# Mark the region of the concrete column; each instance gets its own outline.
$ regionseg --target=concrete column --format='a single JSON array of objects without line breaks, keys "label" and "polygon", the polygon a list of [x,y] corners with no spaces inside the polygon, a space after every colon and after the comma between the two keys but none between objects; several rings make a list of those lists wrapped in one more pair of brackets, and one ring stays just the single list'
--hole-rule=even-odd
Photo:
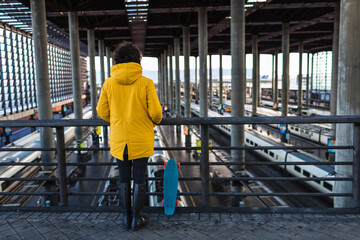
[{"label": "concrete column", "polygon": [[[335,8],[334,29],[333,37],[332,56],[332,78],[331,82],[330,103],[330,111],[331,115],[336,115],[337,97],[338,73],[338,69],[339,49],[339,32],[340,10],[340,0],[335,2]],[[335,139],[336,128],[336,124],[332,124],[332,131],[331,133],[333,138]]]},{"label": "concrete column", "polygon": [[[183,45],[184,65],[184,105],[185,103],[184,110],[184,116],[188,118],[192,117],[191,116],[191,96],[190,75],[190,29],[188,26],[184,26],[183,29]],[[185,145],[187,146],[191,146],[191,139],[190,130],[188,134],[188,135],[185,136]]]},{"label": "concrete column", "polygon": [[277,106],[278,104],[278,56],[279,52],[277,48],[275,51],[275,86],[274,90],[275,88],[274,102]]},{"label": "concrete column", "polygon": [[159,72],[160,76],[160,90],[161,88],[160,96],[160,100],[162,105],[165,105],[165,95],[164,80],[165,82],[164,75],[164,53],[162,53],[160,57],[160,68]]},{"label": "concrete column", "polygon": [[197,58],[199,57],[195,56],[195,87],[196,99],[195,99],[197,104],[198,104],[199,98],[199,93],[198,78],[198,73]]},{"label": "concrete column", "polygon": [[104,58],[105,53],[104,50],[105,52],[104,40],[98,40],[98,46],[100,65],[100,71],[101,87],[104,84],[105,80],[105,75]]},{"label": "concrete column", "polygon": [[304,48],[303,41],[299,41],[299,68],[298,85],[298,116],[301,116],[302,114],[302,97],[303,93],[302,88],[302,60],[303,50]]},{"label": "concrete column", "polygon": [[258,58],[257,77],[258,79],[257,84],[258,101],[257,104],[259,108],[260,105],[262,93],[261,88],[260,71],[260,55],[262,54],[258,53]]},{"label": "concrete column", "polygon": [[173,66],[172,61],[173,49],[171,45],[168,46],[169,65],[169,92],[168,90],[169,94],[169,106],[171,111],[173,112],[174,100],[174,96],[173,79]]},{"label": "concrete column", "polygon": [[258,39],[257,35],[252,35],[252,50],[253,58],[252,85],[252,116],[257,116],[257,109],[259,102],[258,103],[259,97],[259,91],[258,93],[259,87],[258,88],[259,83],[259,77],[258,73],[259,69],[259,64],[258,43]]},{"label": "concrete column", "polygon": [[272,54],[272,100],[274,103],[275,96],[274,98],[275,94],[275,68],[274,70],[275,64],[275,56],[276,55]]},{"label": "concrete column", "polygon": [[219,103],[222,104],[223,104],[223,75],[222,58],[223,51],[221,48],[219,51],[219,90],[220,92],[219,97],[220,95]]},{"label": "concrete column", "polygon": [[162,59],[161,55],[159,58],[158,56],[158,81],[157,88],[160,104],[162,100],[161,97],[161,80],[162,76],[161,71],[161,57]]},{"label": "concrete column", "polygon": [[[105,81],[105,74],[104,59],[105,51],[104,40],[98,40],[98,46],[100,65],[100,71],[101,87],[101,89]],[[108,145],[108,128],[104,126],[103,128],[104,144],[107,145]]]},{"label": "concrete column", "polygon": [[310,68],[309,70],[310,62],[310,53],[307,53],[307,70],[306,85],[306,107],[309,107],[309,72]]},{"label": "concrete column", "polygon": [[110,77],[111,76],[111,72],[112,60],[111,61],[112,57],[112,52],[110,47],[106,47],[107,64],[107,77]]},{"label": "concrete column", "polygon": [[179,65],[180,47],[180,43],[179,38],[175,38],[174,41],[174,46],[175,64],[175,91],[176,113],[179,117],[181,115],[181,111],[180,100],[181,96],[180,89],[180,69]]},{"label": "concrete column", "polygon": [[190,102],[191,104],[190,83],[190,30],[188,26],[184,26],[183,29],[183,44],[184,64],[184,96],[185,108],[184,113],[185,117],[191,117],[191,109]]},{"label": "concrete column", "polygon": [[163,67],[164,83],[165,101],[165,105],[169,106],[169,88],[168,81],[167,68],[168,70],[167,64],[167,60],[168,54],[166,50],[164,52],[164,63]]},{"label": "concrete column", "polygon": [[[79,34],[78,19],[77,12],[69,12],[69,25],[70,45],[71,55],[72,77],[73,92],[74,100],[74,119],[82,119],[83,117],[82,91],[81,73],[80,56],[80,49]],[[78,144],[82,143],[83,137],[83,129],[80,127],[75,127],[75,137]]]},{"label": "concrete column", "polygon": [[288,115],[288,110],[289,90],[289,40],[290,36],[289,31],[289,23],[283,23],[282,26],[282,44],[283,62],[283,66],[282,87],[282,115],[283,117]]},{"label": "concrete column", "polygon": [[200,85],[199,89],[200,101],[200,117],[207,117],[208,115],[208,107],[207,74],[207,59],[208,45],[207,22],[207,11],[205,7],[200,7],[198,13],[198,20],[199,48],[198,52],[199,52],[200,74]]},{"label": "concrete column", "polygon": [[[338,74],[337,105],[337,115],[360,115],[360,96],[359,92],[360,78],[360,54],[354,54],[360,52],[360,47],[357,38],[360,34],[359,21],[360,23],[360,2],[357,0],[341,0],[340,13],[339,50]],[[338,124],[336,128],[336,145],[347,146],[353,145],[353,134],[354,128],[352,124]],[[334,197],[334,207],[348,208],[353,206],[352,198],[346,197]],[[336,161],[353,161],[353,156],[354,152],[351,150],[336,150]],[[344,182],[340,181],[335,183],[335,192],[352,193],[352,182]],[[352,176],[352,166],[335,166],[335,172],[337,173],[337,177],[345,176],[350,177]]]},{"label": "concrete column", "polygon": [[91,100],[92,118],[95,119],[97,118],[97,113],[96,109],[97,105],[97,87],[96,80],[95,59],[95,41],[94,30],[92,29],[88,29],[87,31],[88,45],[89,65],[90,84],[91,92]]},{"label": "concrete column", "polygon": [[212,107],[213,97],[213,88],[212,71],[212,55],[209,55],[209,109],[213,108]]},{"label": "concrete column", "polygon": [[[52,111],[52,107],[50,95],[50,90],[49,69],[48,65],[47,42],[46,15],[45,0],[30,0],[32,22],[33,38],[35,60],[36,72],[37,92],[37,96],[39,120],[51,120],[53,117]],[[53,130],[50,128],[40,128],[40,135],[41,147],[46,148],[54,148],[55,144],[53,136]],[[54,152],[41,152],[41,159],[42,163],[49,163],[53,161],[55,157]],[[44,170],[51,168],[49,167],[43,167]]]},{"label": "concrete column", "polygon": [[[313,86],[314,76],[314,54],[312,54],[311,69],[311,79],[310,86],[309,99],[311,102],[311,96],[312,97],[311,95],[313,87],[312,84]],[[311,103],[310,101],[310,105]]]},{"label": "concrete column", "polygon": [[[232,75],[231,83],[232,89],[231,104],[232,106],[231,117],[244,117],[244,109],[246,93],[246,86],[245,49],[245,11],[244,2],[246,1],[231,0],[231,39]],[[244,145],[244,125],[231,125],[231,146],[239,147]],[[231,150],[231,162],[245,162],[245,151],[241,150]],[[232,168],[241,175],[245,175],[244,166],[233,166]],[[237,192],[244,192],[245,190],[243,186],[237,186],[232,184],[231,190]],[[238,206],[242,198],[236,197],[232,197],[232,206]]]}]

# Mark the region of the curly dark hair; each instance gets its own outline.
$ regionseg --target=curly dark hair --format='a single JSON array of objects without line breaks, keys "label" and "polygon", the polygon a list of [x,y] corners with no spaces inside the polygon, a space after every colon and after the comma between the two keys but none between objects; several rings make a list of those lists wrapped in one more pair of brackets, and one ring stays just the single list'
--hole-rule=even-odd
[{"label": "curly dark hair", "polygon": [[140,64],[140,63],[142,56],[141,52],[137,46],[134,43],[126,41],[123,41],[117,46],[113,53],[113,59],[115,63],[116,64],[123,63],[134,62]]}]

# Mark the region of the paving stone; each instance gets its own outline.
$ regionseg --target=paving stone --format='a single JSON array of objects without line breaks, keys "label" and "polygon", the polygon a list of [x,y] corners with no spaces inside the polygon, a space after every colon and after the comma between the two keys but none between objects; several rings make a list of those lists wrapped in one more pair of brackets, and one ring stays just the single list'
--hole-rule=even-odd
[{"label": "paving stone", "polygon": [[[10,216],[15,212],[1,212],[0,217],[0,239],[32,239],[36,240],[47,239],[94,239],[98,240],[104,239],[108,240],[117,239],[195,239],[247,239],[266,239],[273,240],[284,239],[299,240],[306,239],[347,240],[360,239],[360,219],[356,213],[351,215],[319,214],[230,214],[225,213],[219,214],[208,213],[194,214],[176,214],[171,217],[162,214],[154,214],[152,220],[142,229],[136,232],[130,231],[122,227],[122,219],[118,219],[118,213],[110,213],[106,214],[83,212],[85,213],[74,213],[68,212],[55,215],[50,213],[20,212],[14,217]],[[31,216],[28,220],[22,216]],[[41,216],[37,219],[33,216]],[[4,220],[3,216],[9,217]]]},{"label": "paving stone", "polygon": [[108,218],[106,217],[108,217],[110,213],[108,212],[103,212],[95,219],[104,220]]},{"label": "paving stone", "polygon": [[87,219],[87,218],[90,214],[90,212],[84,212],[80,214],[76,219],[78,220],[82,220]]},{"label": "paving stone", "polygon": [[81,213],[82,212],[74,212],[65,219],[69,220],[73,220],[77,218]]},{"label": "paving stone", "polygon": [[189,218],[190,221],[199,221],[200,217],[200,214],[198,213],[190,213]]},{"label": "paving stone", "polygon": [[62,220],[66,219],[66,218],[72,214],[72,212],[65,212],[61,214],[57,219]]},{"label": "paving stone", "polygon": [[107,220],[108,219],[113,220],[117,219],[120,213],[116,212],[111,212],[108,216]]},{"label": "paving stone", "polygon": [[1,232],[4,231],[9,230],[7,229],[12,229],[12,226],[6,222],[2,223],[1,222],[0,229],[0,234],[1,236]]},{"label": "paving stone", "polygon": [[66,237],[60,230],[56,229],[55,230],[41,234],[47,239],[53,239],[59,237]]},{"label": "paving stone", "polygon": [[20,237],[24,239],[40,238],[44,238],[41,235],[36,229],[33,228],[27,231],[19,232],[18,231],[18,235],[22,236]]}]

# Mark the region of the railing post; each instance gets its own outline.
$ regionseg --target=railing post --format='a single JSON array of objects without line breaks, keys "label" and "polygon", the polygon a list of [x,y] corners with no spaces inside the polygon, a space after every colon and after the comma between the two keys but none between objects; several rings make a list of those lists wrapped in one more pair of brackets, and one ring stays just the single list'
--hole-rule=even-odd
[{"label": "railing post", "polygon": [[355,208],[359,208],[360,206],[360,124],[358,123],[354,123],[353,138],[354,153],[353,158],[353,207]]},{"label": "railing post", "polygon": [[201,125],[201,150],[200,167],[200,171],[202,182],[202,205],[203,207],[207,207],[209,202],[209,146],[208,148],[209,142],[209,126],[207,125]]},{"label": "railing post", "polygon": [[68,199],[67,186],[66,165],[65,144],[64,131],[64,127],[58,127],[56,128],[56,132],[57,142],[56,140],[57,148],[57,160],[58,166],[57,173],[59,181],[59,189],[60,199],[59,206],[68,206]]}]

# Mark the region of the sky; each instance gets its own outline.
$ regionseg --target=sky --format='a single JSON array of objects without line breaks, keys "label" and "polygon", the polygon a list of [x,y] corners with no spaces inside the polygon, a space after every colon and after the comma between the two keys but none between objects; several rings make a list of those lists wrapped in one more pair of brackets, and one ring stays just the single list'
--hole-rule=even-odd
[{"label": "sky", "polygon": [[[156,84],[157,82],[158,61],[157,58],[151,57],[144,57],[141,62],[143,69],[143,75],[152,79]],[[260,76],[269,75],[271,79],[272,69],[272,55],[268,54],[260,54]],[[299,53],[290,53],[290,77],[296,77],[299,72]],[[219,55],[212,55],[213,78],[217,79],[218,70],[219,66]],[[223,69],[231,70],[231,55],[223,55]],[[190,56],[190,71],[192,74],[191,81],[194,82],[195,64],[195,58]],[[100,61],[99,57],[96,57],[95,62],[96,66],[97,78],[97,82],[100,83]],[[282,54],[278,54],[278,69],[279,79],[281,79],[282,73]],[[252,69],[252,54],[246,54],[246,69]],[[307,71],[307,54],[303,54],[303,64],[302,69],[304,75]],[[180,77],[183,82],[184,59],[183,56],[180,56],[180,71],[182,71]],[[224,71],[223,77],[224,81],[231,81],[231,71]],[[107,70],[107,65],[105,59],[105,76],[108,77]],[[175,62],[173,56],[173,71],[175,68]],[[199,57],[197,62],[199,67]],[[209,63],[209,55],[208,57],[208,65]],[[310,64],[311,62],[311,55],[310,57]]]}]

